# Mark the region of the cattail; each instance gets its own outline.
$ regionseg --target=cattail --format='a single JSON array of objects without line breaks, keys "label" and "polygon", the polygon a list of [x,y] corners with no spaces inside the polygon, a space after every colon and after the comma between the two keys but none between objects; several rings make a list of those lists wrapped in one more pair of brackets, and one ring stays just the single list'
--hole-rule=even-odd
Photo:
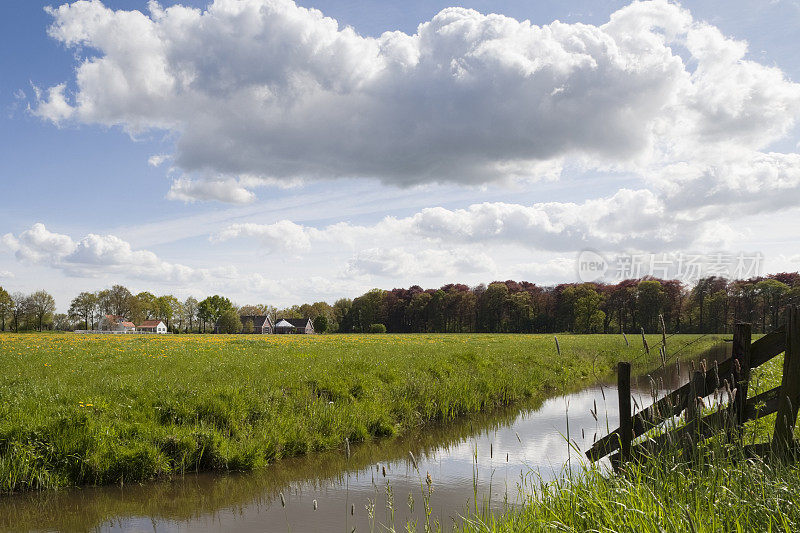
[{"label": "cattail", "polygon": [[386,471],[385,466],[382,466],[381,469],[383,477],[386,477]]},{"label": "cattail", "polygon": [[280,496],[281,505],[285,508],[286,504],[285,499],[283,492],[280,492],[279,496]]},{"label": "cattail", "polygon": [[666,347],[666,329],[665,322],[663,316],[663,314],[659,314],[659,318],[662,331],[662,344],[665,349]]},{"label": "cattail", "polygon": [[493,443],[490,443],[490,458],[493,458]]},{"label": "cattail", "polygon": [[558,355],[560,356],[561,355],[559,342],[558,341],[557,337],[554,334],[555,343]]},{"label": "cattail", "polygon": [[345,439],[345,443],[346,455],[347,459],[349,460],[351,454],[350,451],[350,447],[349,438],[346,437]]},{"label": "cattail", "polygon": [[622,334],[622,335],[626,344],[626,346],[629,346],[629,343],[626,335],[623,331]]},{"label": "cattail", "polygon": [[707,371],[707,365],[705,357],[704,359],[702,359],[700,364],[701,368],[701,371],[705,374]]},{"label": "cattail", "polygon": [[508,464],[509,461],[509,454],[507,453],[506,456],[506,460]]},{"label": "cattail", "polygon": [[413,468],[418,471],[418,467],[416,459],[413,453],[414,452],[409,451],[409,454]]},{"label": "cattail", "polygon": [[520,444],[521,444],[521,439],[518,433],[519,432],[515,432],[515,434]]},{"label": "cattail", "polygon": [[648,356],[650,354],[649,347],[646,339],[645,336],[644,328],[641,328],[641,334],[644,348]]},{"label": "cattail", "polygon": [[318,504],[316,499],[314,499],[313,502],[313,509],[315,512],[318,508]]},{"label": "cattail", "polygon": [[354,516],[354,504],[351,504],[351,507],[350,512],[351,516]]},{"label": "cattail", "polygon": [[713,364],[714,364],[714,372],[715,384],[715,388],[718,389],[720,388],[719,371],[719,367],[718,362],[716,359]]},{"label": "cattail", "polygon": [[432,480],[431,476],[429,472],[427,472],[426,475],[426,482],[429,487],[432,485]]}]

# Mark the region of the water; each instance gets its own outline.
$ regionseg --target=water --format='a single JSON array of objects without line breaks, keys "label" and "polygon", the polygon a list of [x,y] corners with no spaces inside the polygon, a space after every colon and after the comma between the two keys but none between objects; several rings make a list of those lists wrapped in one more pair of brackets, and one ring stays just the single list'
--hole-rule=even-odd
[{"label": "water", "polygon": [[[410,433],[403,438],[352,446],[350,458],[341,450],[281,461],[255,474],[192,474],[167,482],[23,494],[0,498],[0,530],[17,531],[213,532],[222,531],[296,532],[317,531],[385,531],[384,526],[393,525],[403,531],[408,520],[425,524],[425,495],[429,496],[430,521],[438,520],[446,530],[477,509],[490,508],[499,510],[521,504],[520,486],[527,480],[549,479],[568,474],[570,466],[577,468],[591,442],[618,426],[617,392],[612,385],[598,384],[578,392],[551,398],[534,406],[482,415]],[[679,377],[671,364],[665,371],[652,374],[669,391],[687,381],[688,364]],[[634,379],[634,397],[641,407],[652,403],[649,377]],[[724,349],[705,356],[720,359],[726,355]],[[589,413],[597,405],[598,421]],[[415,455],[417,468],[413,466],[409,451]],[[432,480],[430,493],[426,482],[428,474]],[[281,506],[280,493],[287,505]]]}]

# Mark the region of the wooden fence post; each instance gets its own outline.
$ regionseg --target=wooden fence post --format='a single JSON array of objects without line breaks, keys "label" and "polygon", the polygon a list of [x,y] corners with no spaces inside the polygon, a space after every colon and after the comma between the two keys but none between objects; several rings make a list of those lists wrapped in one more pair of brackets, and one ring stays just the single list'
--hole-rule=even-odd
[{"label": "wooden fence post", "polygon": [[739,428],[741,434],[741,427],[745,421],[745,408],[747,399],[751,365],[750,356],[751,352],[750,348],[751,342],[751,325],[743,323],[737,323],[734,327],[734,332],[732,352],[733,365],[732,372],[733,377],[731,387],[735,387],[737,391],[736,395],[733,400],[733,410],[735,423]]},{"label": "wooden fence post", "polygon": [[633,437],[630,382],[631,366],[631,362],[620,362],[618,365],[618,387],[620,428],[620,465],[630,459],[631,444]]},{"label": "wooden fence post", "polygon": [[793,443],[793,433],[798,411],[798,403],[800,403],[800,314],[795,306],[789,306],[787,310],[786,331],[786,345],[783,368],[783,376],[779,395],[777,412],[773,438],[773,446],[780,452],[789,452]]},{"label": "wooden fence post", "polygon": [[692,439],[692,445],[697,446],[700,432],[700,420],[702,417],[702,411],[697,400],[705,396],[705,374],[698,370],[693,372],[690,382],[686,421],[687,425],[691,425],[689,434]]}]

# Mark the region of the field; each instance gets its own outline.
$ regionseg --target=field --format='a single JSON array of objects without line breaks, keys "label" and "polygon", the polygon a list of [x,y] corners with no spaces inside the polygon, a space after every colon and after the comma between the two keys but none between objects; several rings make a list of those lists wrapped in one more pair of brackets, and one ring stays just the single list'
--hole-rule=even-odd
[{"label": "field", "polygon": [[[254,469],[284,457],[344,446],[346,437],[351,443],[398,434],[409,428],[537,398],[573,388],[608,375],[618,359],[644,361],[641,341],[627,346],[621,335],[560,336],[560,355],[552,335],[371,335],[295,336],[107,336],[2,334],[0,340],[0,491],[5,492],[79,485],[138,481],[191,471]],[[710,347],[720,337],[683,336],[672,345],[688,345],[683,355]],[[653,335],[649,342],[654,347],[661,338]]]}]

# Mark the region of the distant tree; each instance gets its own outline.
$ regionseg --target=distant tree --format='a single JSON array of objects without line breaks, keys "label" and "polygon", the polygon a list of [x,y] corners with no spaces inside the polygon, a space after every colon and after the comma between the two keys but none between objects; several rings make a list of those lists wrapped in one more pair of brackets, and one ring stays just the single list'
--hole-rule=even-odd
[{"label": "distant tree", "polygon": [[190,296],[184,301],[183,305],[183,309],[184,319],[188,326],[188,331],[191,332],[193,331],[193,323],[196,318],[198,310],[198,301],[194,298]]},{"label": "distant tree", "polygon": [[262,316],[266,315],[268,306],[263,304],[258,304],[256,305],[244,305],[238,309],[240,315],[245,316]]},{"label": "distant tree", "polygon": [[55,310],[55,300],[50,294],[43,290],[39,290],[30,295],[29,300],[30,311],[35,318],[38,330],[41,331],[44,325],[44,324],[52,322],[52,316]]},{"label": "distant tree", "polygon": [[352,306],[352,300],[347,298],[341,298],[334,303],[332,311],[333,311],[334,319],[337,326],[335,331],[345,331],[343,328],[345,318],[348,314]]},{"label": "distant tree", "polygon": [[73,299],[70,305],[68,313],[71,318],[84,321],[84,329],[94,329],[94,322],[95,310],[97,306],[97,298],[96,294],[88,292],[81,292],[78,296]]},{"label": "distant tree", "polygon": [[53,318],[53,329],[60,331],[71,331],[75,329],[74,325],[71,320],[69,315],[62,313],[56,313]]},{"label": "distant tree", "polygon": [[96,292],[97,302],[97,309],[100,315],[112,314],[111,294],[110,290],[107,289]]},{"label": "distant tree", "polygon": [[386,333],[386,326],[380,323],[370,324],[368,331],[371,333],[375,334]]},{"label": "distant tree", "polygon": [[233,310],[233,305],[229,299],[218,295],[214,295],[206,298],[198,304],[198,308],[205,326],[205,321],[216,323],[225,311],[234,311],[238,320],[238,314]]},{"label": "distant tree", "polygon": [[658,315],[662,313],[666,298],[664,290],[660,282],[655,280],[644,280],[639,283],[637,287],[636,309],[640,325],[648,332],[654,333],[659,329],[658,322]]},{"label": "distant tree", "polygon": [[241,329],[242,333],[248,334],[252,334],[254,331],[254,324],[252,320],[252,319],[247,318],[244,322]]},{"label": "distant tree", "polygon": [[769,316],[772,330],[778,326],[779,310],[781,306],[781,301],[785,294],[789,292],[790,288],[789,286],[775,279],[768,279],[760,281],[756,284],[756,288],[763,301],[762,324],[762,329],[766,331],[766,317]]},{"label": "distant tree", "polygon": [[130,316],[132,294],[127,288],[121,285],[113,285],[109,291],[108,297],[111,314],[127,317]]},{"label": "distant tree", "polygon": [[328,329],[328,319],[326,315],[320,315],[315,317],[312,322],[314,329],[315,333],[325,333]]},{"label": "distant tree", "polygon": [[20,330],[20,323],[24,324],[26,315],[29,313],[29,300],[27,295],[18,291],[11,295],[12,300],[11,315],[13,323],[14,331],[17,332]]},{"label": "distant tree", "polygon": [[4,289],[0,286],[0,314],[1,330],[4,331],[6,330],[6,319],[11,312],[13,305],[13,301],[10,294]]},{"label": "distant tree", "polygon": [[224,311],[218,318],[216,322],[220,333],[228,333],[226,334],[239,333],[242,329],[242,322],[237,312],[232,307]]}]

